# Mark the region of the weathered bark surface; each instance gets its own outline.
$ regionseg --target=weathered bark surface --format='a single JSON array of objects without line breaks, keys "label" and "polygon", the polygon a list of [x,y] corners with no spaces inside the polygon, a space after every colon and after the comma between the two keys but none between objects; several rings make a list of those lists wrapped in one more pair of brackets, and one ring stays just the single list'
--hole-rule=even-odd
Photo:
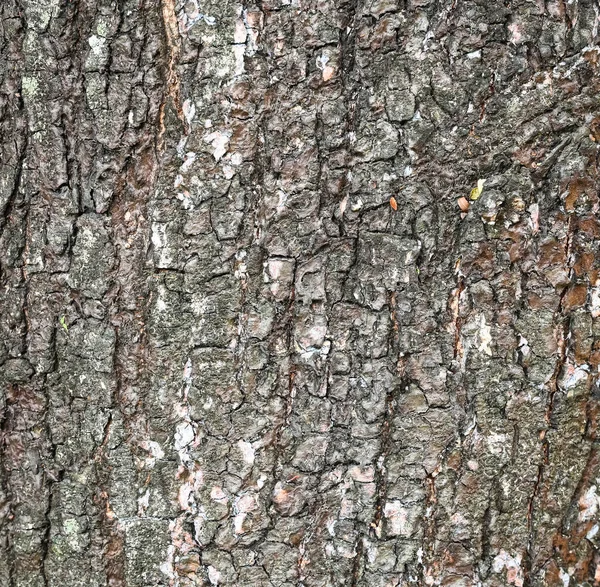
[{"label": "weathered bark surface", "polygon": [[[0,6],[0,441],[0,585],[10,587],[297,586],[600,586],[599,482],[600,250],[598,150],[600,139],[599,4],[595,1],[275,0],[241,4],[226,0],[3,0]],[[482,178],[485,189],[464,214],[472,190]]]}]

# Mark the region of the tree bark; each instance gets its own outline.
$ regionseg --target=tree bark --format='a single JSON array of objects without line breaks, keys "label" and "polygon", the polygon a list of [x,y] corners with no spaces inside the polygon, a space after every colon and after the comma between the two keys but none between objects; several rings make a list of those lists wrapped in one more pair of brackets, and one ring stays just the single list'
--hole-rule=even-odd
[{"label": "tree bark", "polygon": [[600,466],[599,443],[600,286],[598,145],[600,141],[599,6],[597,0],[272,0],[238,3],[222,0],[3,0],[0,9],[0,585],[10,587],[369,586],[600,586]]}]

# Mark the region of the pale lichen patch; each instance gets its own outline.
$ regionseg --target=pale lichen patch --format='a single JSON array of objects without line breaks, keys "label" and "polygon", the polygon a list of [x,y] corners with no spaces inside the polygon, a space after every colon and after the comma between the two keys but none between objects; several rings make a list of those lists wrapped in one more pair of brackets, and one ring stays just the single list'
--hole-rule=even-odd
[{"label": "pale lichen patch", "polygon": [[487,323],[484,315],[482,313],[480,316],[480,326],[478,335],[479,339],[479,345],[478,350],[483,353],[487,354],[488,356],[492,356],[492,350],[490,346],[492,340],[491,331],[491,327]]},{"label": "pale lichen patch", "polygon": [[39,85],[38,81],[35,77],[23,76],[21,86],[22,93],[25,98],[33,98],[37,93]]},{"label": "pale lichen patch", "polygon": [[582,381],[586,381],[589,375],[590,368],[587,364],[579,365],[574,365],[568,362],[564,367],[559,384],[562,389],[569,390],[577,386]]},{"label": "pale lichen patch", "polygon": [[252,465],[254,464],[255,456],[255,451],[251,443],[239,439],[237,445],[241,452],[244,460],[247,464]]},{"label": "pale lichen patch", "polygon": [[585,522],[594,518],[598,512],[600,504],[600,497],[596,494],[597,489],[596,485],[592,485],[580,498],[578,503],[579,507],[578,522],[580,523]]},{"label": "pale lichen patch", "polygon": [[400,501],[394,500],[385,504],[384,509],[384,517],[386,518],[387,522],[388,533],[393,536],[397,536],[408,537],[412,535],[416,519],[416,514],[405,507],[403,505]]},{"label": "pale lichen patch", "polygon": [[232,133],[228,129],[223,131],[216,131],[204,137],[204,142],[209,143],[213,148],[213,155],[216,161],[219,161],[227,151],[227,149]]},{"label": "pale lichen patch", "polygon": [[513,557],[504,550],[501,550],[499,554],[494,558],[493,565],[493,569],[495,573],[500,573],[506,568],[506,579],[509,585],[514,585],[517,587],[523,587],[524,583],[524,574],[521,565],[522,558],[520,554]]},{"label": "pale lichen patch", "polygon": [[88,43],[90,47],[92,52],[97,56],[101,56],[105,47],[106,43],[106,38],[99,36],[93,35],[88,39]]}]

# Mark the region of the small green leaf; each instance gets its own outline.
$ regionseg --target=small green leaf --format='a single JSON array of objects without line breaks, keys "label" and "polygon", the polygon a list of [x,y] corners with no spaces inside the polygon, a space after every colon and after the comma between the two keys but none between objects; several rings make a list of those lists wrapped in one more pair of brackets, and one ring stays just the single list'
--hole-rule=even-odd
[{"label": "small green leaf", "polygon": [[59,322],[60,324],[64,329],[68,334],[68,327],[66,323],[66,318],[64,315],[60,317]]},{"label": "small green leaf", "polygon": [[473,188],[470,193],[470,199],[472,200],[476,200],[480,197],[483,190],[483,187],[486,180],[484,179],[479,179],[477,183],[477,187]]}]

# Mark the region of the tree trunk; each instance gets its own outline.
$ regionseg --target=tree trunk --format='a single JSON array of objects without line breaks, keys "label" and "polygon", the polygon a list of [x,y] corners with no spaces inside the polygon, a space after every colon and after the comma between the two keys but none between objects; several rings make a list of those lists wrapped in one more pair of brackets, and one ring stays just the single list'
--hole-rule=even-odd
[{"label": "tree trunk", "polygon": [[10,587],[365,586],[600,586],[600,388],[600,246],[598,148],[600,142],[599,5],[596,0],[264,0],[239,4],[224,0],[3,0],[0,9],[0,428],[0,585]]}]

